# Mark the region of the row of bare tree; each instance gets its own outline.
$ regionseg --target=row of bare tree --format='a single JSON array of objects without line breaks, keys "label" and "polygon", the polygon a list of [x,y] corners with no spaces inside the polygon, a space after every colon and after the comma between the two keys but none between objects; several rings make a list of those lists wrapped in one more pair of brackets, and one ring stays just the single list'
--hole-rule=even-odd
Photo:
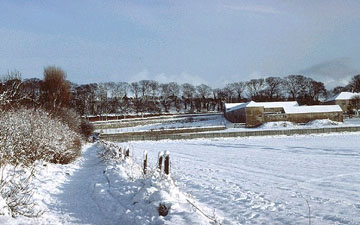
[{"label": "row of bare tree", "polygon": [[346,87],[337,87],[331,91],[327,91],[323,83],[302,75],[291,75],[284,77],[271,77],[255,79],[244,82],[235,82],[227,84],[224,88],[213,88],[204,84],[195,86],[189,83],[179,84],[174,82],[162,83],[152,80],[142,80],[138,82],[112,82],[77,85],[67,81],[64,71],[56,67],[45,68],[43,81],[35,78],[22,81],[19,72],[12,72],[3,78],[0,87],[0,97],[33,104],[40,104],[48,108],[67,107],[75,108],[82,115],[126,114],[135,113],[189,112],[223,111],[224,102],[240,102],[252,100],[257,101],[272,101],[295,100],[302,104],[312,105],[317,104],[331,95],[344,91],[351,91],[360,92],[360,75],[355,75]]}]

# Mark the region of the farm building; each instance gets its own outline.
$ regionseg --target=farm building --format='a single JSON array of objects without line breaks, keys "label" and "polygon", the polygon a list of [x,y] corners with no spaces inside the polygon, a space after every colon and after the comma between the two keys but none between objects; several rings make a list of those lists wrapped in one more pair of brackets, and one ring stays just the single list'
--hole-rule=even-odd
[{"label": "farm building", "polygon": [[343,112],[339,105],[327,105],[305,106],[299,106],[296,101],[288,102],[256,102],[252,101],[245,103],[237,103],[225,104],[225,110],[224,115],[227,120],[234,123],[244,123],[248,127],[255,127],[260,125],[266,122],[283,121],[287,121],[299,123],[305,123],[317,119],[330,119],[334,121],[343,122]]},{"label": "farm building", "polygon": [[353,108],[352,105],[354,105],[354,98],[360,98],[360,93],[346,92],[342,92],[330,98],[325,101],[325,104],[330,105],[335,105],[333,104],[339,105],[342,109],[344,113],[349,113],[349,109]]}]

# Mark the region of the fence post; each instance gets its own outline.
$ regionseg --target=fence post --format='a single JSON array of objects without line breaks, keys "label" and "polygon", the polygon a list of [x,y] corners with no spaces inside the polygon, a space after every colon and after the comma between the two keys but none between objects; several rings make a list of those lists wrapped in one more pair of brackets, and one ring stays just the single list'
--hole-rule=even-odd
[{"label": "fence post", "polygon": [[167,175],[171,174],[170,173],[170,152],[168,151],[166,151],[165,156],[164,169],[164,173]]},{"label": "fence post", "polygon": [[164,152],[159,152],[158,157],[158,169],[161,174],[163,160],[164,154]]},{"label": "fence post", "polygon": [[130,151],[128,147],[125,151],[125,158],[130,156]]},{"label": "fence post", "polygon": [[143,169],[144,176],[146,174],[147,170],[147,155],[148,157],[147,152],[145,149],[144,154]]}]

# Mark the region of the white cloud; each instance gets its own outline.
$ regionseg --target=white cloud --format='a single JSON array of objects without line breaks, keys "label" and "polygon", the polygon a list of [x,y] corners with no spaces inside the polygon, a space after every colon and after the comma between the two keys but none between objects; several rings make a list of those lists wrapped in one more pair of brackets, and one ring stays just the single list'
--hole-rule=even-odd
[{"label": "white cloud", "polygon": [[185,83],[189,83],[195,85],[204,84],[208,84],[208,82],[200,76],[191,74],[184,72],[183,72],[179,74],[170,75],[165,73],[153,74],[148,71],[148,69],[145,69],[140,72],[136,74],[129,79],[128,78],[128,82],[134,82],[142,80],[154,80],[159,82],[162,83],[176,82],[180,84]]}]

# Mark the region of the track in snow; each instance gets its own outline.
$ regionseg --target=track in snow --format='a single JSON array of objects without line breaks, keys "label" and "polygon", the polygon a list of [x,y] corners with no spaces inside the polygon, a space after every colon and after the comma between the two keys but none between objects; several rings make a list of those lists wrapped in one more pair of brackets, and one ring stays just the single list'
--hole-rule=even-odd
[{"label": "track in snow", "polygon": [[168,149],[172,154],[173,173],[184,191],[193,195],[200,201],[218,210],[225,218],[224,224],[308,224],[308,210],[305,200],[300,196],[302,195],[309,201],[311,208],[311,219],[314,224],[360,224],[360,165],[359,133],[351,134],[321,135],[281,137],[236,138],[208,140],[142,142],[132,142],[130,145],[139,156],[144,149],[150,153],[150,162],[155,162],[157,152]]}]

